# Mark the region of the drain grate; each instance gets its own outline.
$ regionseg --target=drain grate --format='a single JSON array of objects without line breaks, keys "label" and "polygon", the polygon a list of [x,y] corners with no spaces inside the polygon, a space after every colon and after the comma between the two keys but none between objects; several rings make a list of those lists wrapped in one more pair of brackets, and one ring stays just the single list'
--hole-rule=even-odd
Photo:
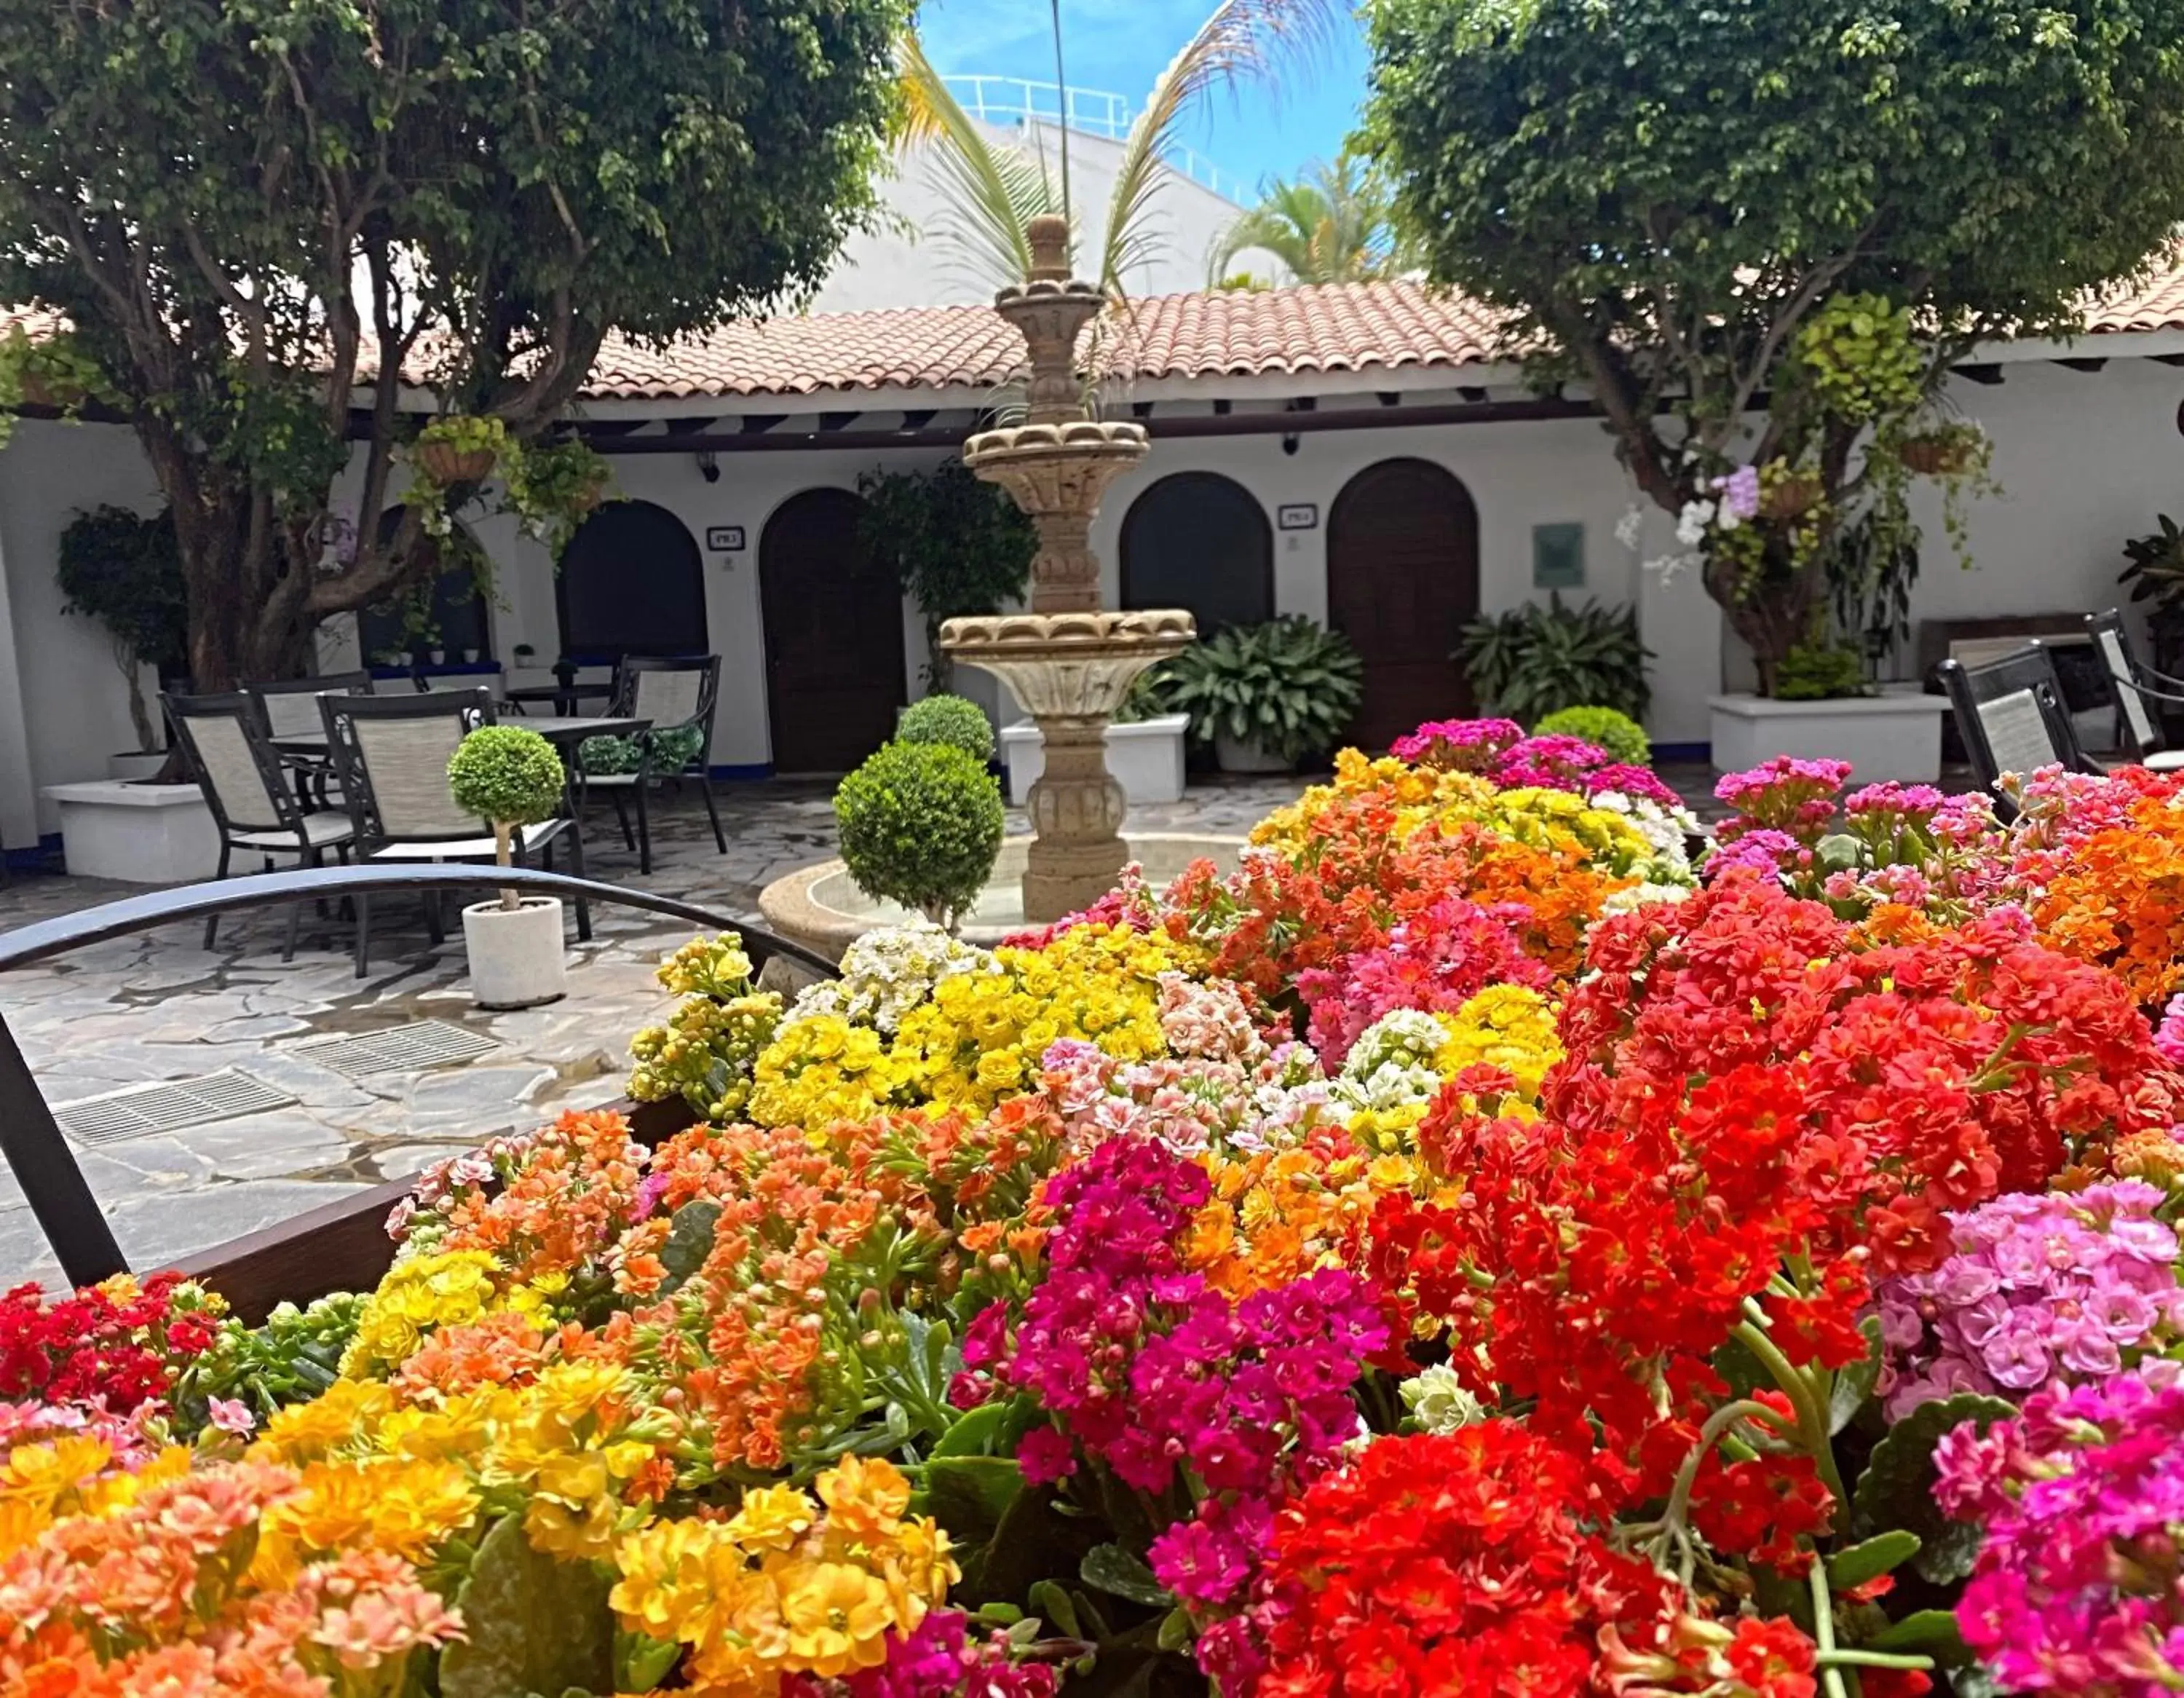
[{"label": "drain grate", "polygon": [[427,1019],[366,1035],[315,1039],[295,1045],[291,1053],[353,1078],[389,1072],[405,1072],[470,1061],[500,1047],[494,1039],[444,1021]]},{"label": "drain grate", "polygon": [[128,1087],[53,1107],[54,1116],[67,1134],[86,1146],[103,1146],[147,1135],[292,1105],[297,1098],[242,1071],[229,1070],[198,1078]]}]

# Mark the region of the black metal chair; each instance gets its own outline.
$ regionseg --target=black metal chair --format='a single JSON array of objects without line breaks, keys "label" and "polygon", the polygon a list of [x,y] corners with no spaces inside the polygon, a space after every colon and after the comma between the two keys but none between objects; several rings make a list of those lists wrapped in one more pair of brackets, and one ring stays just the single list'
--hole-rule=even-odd
[{"label": "black metal chair", "polygon": [[[320,734],[324,728],[316,698],[328,692],[368,695],[375,692],[372,673],[362,669],[310,678],[245,683],[243,689],[258,702],[261,721],[276,743],[284,737]],[[332,775],[327,757],[299,753],[292,750],[280,751],[282,761],[295,775],[298,786],[308,806],[323,806]]]},{"label": "black metal chair", "polygon": [[2156,771],[2184,770],[2184,750],[2170,747],[2162,721],[2163,707],[2184,710],[2184,682],[2152,670],[2137,661],[2119,609],[2112,608],[2087,617],[2086,624],[2123,730],[2127,748],[2139,763]]},{"label": "black metal chair", "polygon": [[[494,723],[494,707],[488,689],[392,695],[321,695],[320,705],[331,758],[348,801],[360,861],[382,863],[493,861],[497,851],[489,826],[455,806],[448,779],[448,760],[471,729]],[[513,857],[521,866],[535,853],[546,870],[552,870],[554,840],[567,833],[572,866],[579,877],[585,872],[581,832],[572,808],[561,818],[524,828],[515,835]],[[357,897],[354,954],[358,977],[368,971],[369,898]],[[437,896],[426,896],[427,929],[436,944],[444,936]],[[577,906],[579,939],[591,938],[588,903],[580,897]]]},{"label": "black metal chair", "polygon": [[[217,878],[227,878],[235,852],[259,854],[270,871],[276,854],[294,854],[300,866],[320,866],[330,848],[345,861],[355,834],[350,817],[342,811],[308,809],[290,783],[278,752],[272,747],[259,700],[248,691],[198,695],[162,693],[162,703],[174,734],[199,783],[220,840]],[[293,959],[300,912],[292,909],[282,959]],[[211,950],[216,941],[217,914],[207,919],[203,947]]]},{"label": "black metal chair", "polygon": [[[2036,643],[1985,666],[1968,667],[1953,659],[1942,661],[1936,671],[1953,709],[1957,725],[1975,776],[1990,794],[2004,773],[2026,776],[2043,767],[2059,764],[2071,771],[2097,773],[2104,770],[2081,748],[2050,652]],[[1998,811],[2007,814],[2013,811],[2006,797],[1997,797]]]},{"label": "black metal chair", "polygon": [[[609,716],[649,719],[650,728],[637,735],[640,762],[635,773],[592,774],[577,762],[580,798],[595,789],[609,796],[615,806],[627,846],[639,851],[641,872],[651,872],[648,793],[654,782],[694,779],[705,805],[718,852],[726,853],[726,843],[709,777],[713,727],[722,662],[718,654],[698,657],[627,656],[619,665]],[[699,734],[694,752],[674,762],[670,771],[657,756],[668,734],[694,730]],[[637,829],[632,839],[627,796],[634,792]]]}]

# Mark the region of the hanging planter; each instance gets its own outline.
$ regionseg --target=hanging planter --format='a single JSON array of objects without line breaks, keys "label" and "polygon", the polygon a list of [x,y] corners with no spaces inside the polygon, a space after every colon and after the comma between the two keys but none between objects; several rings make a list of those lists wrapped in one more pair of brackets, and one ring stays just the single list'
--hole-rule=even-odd
[{"label": "hanging planter", "polygon": [[1925,433],[1905,438],[1897,450],[1901,463],[1911,472],[1924,477],[1955,478],[1979,469],[1988,447],[1986,437],[1976,427],[1958,426]]},{"label": "hanging planter", "polygon": [[440,488],[482,482],[493,472],[508,443],[504,422],[499,419],[458,416],[438,419],[425,427],[410,451],[410,461],[422,478]]}]

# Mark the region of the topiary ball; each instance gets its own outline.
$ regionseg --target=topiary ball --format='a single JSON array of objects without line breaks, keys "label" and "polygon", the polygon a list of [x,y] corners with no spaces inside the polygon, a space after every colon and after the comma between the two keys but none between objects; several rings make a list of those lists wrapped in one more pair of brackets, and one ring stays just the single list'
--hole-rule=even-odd
[{"label": "topiary ball", "polygon": [[516,726],[483,726],[465,735],[450,759],[448,770],[453,799],[459,808],[496,825],[522,827],[554,818],[561,808],[566,780],[562,762],[551,744],[537,732]]},{"label": "topiary ball", "polygon": [[979,757],[950,743],[894,741],[882,747],[841,783],[834,798],[843,858],[857,887],[869,896],[919,910],[941,925],[950,925],[970,907],[993,870],[1002,839],[1005,819],[1000,789]]},{"label": "topiary ball", "polygon": [[983,711],[968,699],[949,693],[927,696],[906,709],[897,729],[897,740],[907,743],[944,744],[959,747],[982,762],[991,761],[996,747],[994,730]]},{"label": "topiary ball", "polygon": [[1545,716],[1534,729],[1535,735],[1572,735],[1605,751],[1620,763],[1641,767],[1650,765],[1651,748],[1647,735],[1639,723],[1616,709],[1602,707],[1574,707]]}]

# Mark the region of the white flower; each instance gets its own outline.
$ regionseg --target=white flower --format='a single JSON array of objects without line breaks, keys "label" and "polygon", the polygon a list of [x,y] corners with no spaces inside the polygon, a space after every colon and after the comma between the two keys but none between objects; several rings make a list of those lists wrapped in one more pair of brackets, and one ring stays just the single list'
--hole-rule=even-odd
[{"label": "white flower", "polygon": [[1399,1394],[1415,1425],[1424,1433],[1442,1437],[1485,1419],[1486,1409],[1479,1399],[1462,1385],[1451,1367],[1444,1364],[1430,1367],[1399,1384]]},{"label": "white flower", "polygon": [[1687,549],[1696,548],[1703,539],[1708,528],[1716,517],[1716,503],[1707,500],[1693,500],[1685,503],[1679,516],[1676,529],[1677,540]]},{"label": "white flower", "polygon": [[1614,533],[1619,544],[1625,549],[1635,552],[1639,548],[1644,521],[1644,513],[1640,506],[1633,504],[1619,518],[1614,528]]},{"label": "white flower", "polygon": [[1658,574],[1664,585],[1673,582],[1677,576],[1684,571],[1696,568],[1700,563],[1701,557],[1695,550],[1652,558],[1643,562],[1643,569],[1649,573]]}]

